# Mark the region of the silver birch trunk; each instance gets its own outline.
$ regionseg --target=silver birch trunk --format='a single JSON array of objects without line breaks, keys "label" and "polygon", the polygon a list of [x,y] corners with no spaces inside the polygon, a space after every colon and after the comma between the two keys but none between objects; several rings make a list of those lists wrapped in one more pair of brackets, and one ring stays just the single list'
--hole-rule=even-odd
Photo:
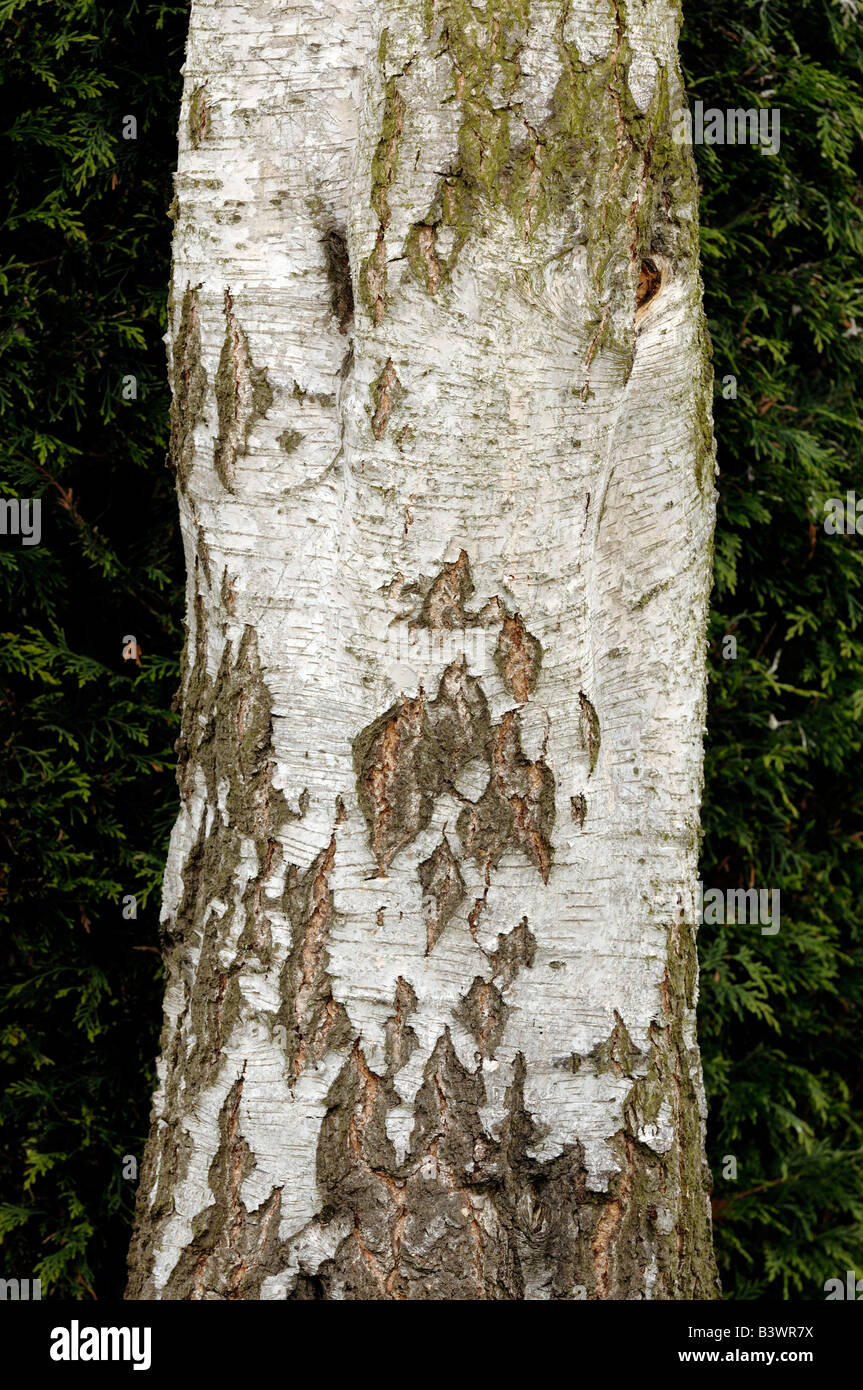
[{"label": "silver birch trunk", "polygon": [[715,1297],[700,1065],[695,1036],[695,908],[714,483],[710,359],[697,270],[697,187],[691,153],[672,139],[672,115],[683,102],[677,55],[679,0],[338,0],[193,0],[181,116],[169,341],[173,393],[172,444],[189,580],[178,773],[181,798],[164,884],[165,1016],[151,1133],[140,1181],[128,1296],[141,1299],[681,1299]]}]

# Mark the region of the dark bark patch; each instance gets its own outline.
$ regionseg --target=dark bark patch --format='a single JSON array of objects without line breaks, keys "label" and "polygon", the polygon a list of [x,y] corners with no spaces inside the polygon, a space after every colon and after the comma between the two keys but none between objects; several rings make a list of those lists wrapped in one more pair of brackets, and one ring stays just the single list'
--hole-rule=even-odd
[{"label": "dark bark patch", "polygon": [[224,297],[225,336],[218,366],[215,385],[218,419],[218,432],[214,447],[214,468],[223,486],[230,492],[234,491],[236,462],[247,453],[249,437],[257,420],[266,414],[273,402],[273,393],[268,381],[266,369],[259,369],[253,362],[247,337],[237,317],[230,289],[226,289]]},{"label": "dark bark patch", "polygon": [[635,1076],[643,1056],[633,1043],[623,1020],[619,1013],[615,1010],[615,1021],[614,1026],[608,1038],[594,1048],[588,1056],[598,1073],[610,1071],[619,1076]]},{"label": "dark bark patch", "polygon": [[292,398],[303,404],[310,402],[315,405],[328,409],[335,405],[336,397],[334,392],[317,392],[303,387],[294,379],[291,394]]},{"label": "dark bark patch", "polygon": [[579,691],[579,730],[582,747],[588,753],[589,765],[589,776],[594,771],[600,751],[601,739],[600,721],[594,706],[583,691]]},{"label": "dark bark patch", "polygon": [[[516,1054],[503,1124],[496,1139],[485,1131],[480,1114],[486,1098],[481,1067],[471,1073],[460,1061],[445,1029],[427,1061],[414,1107],[415,1119],[408,1151],[399,1164],[386,1136],[386,1114],[397,1098],[387,1079],[371,1072],[357,1043],[330,1092],[318,1150],[318,1178],[324,1200],[321,1225],[338,1218],[348,1231],[332,1258],[313,1271],[303,1271],[292,1297],[332,1299],[485,1300],[641,1299],[648,1295],[660,1299],[714,1298],[719,1293],[709,1240],[708,1176],[702,1166],[696,1133],[701,1120],[681,1029],[665,1015],[652,1029],[648,1055],[638,1054],[618,1017],[609,1038],[590,1055],[595,1066],[607,1058],[641,1071],[625,1103],[623,1125],[611,1141],[620,1169],[605,1193],[588,1188],[584,1149],[576,1139],[548,1161],[532,1155],[543,1134],[524,1102],[528,1067],[522,1054]],[[501,995],[477,978],[468,994],[468,1020],[485,1057],[493,1050],[489,1031],[502,1011]],[[675,1139],[665,1153],[654,1152],[640,1139],[645,1121],[655,1120],[664,1101],[672,1107]],[[671,990],[676,990],[685,970],[686,943],[680,932],[674,935]],[[529,950],[525,923],[518,928],[519,954]]]},{"label": "dark bark patch", "polygon": [[424,575],[416,582],[405,584],[399,575],[398,590],[400,596],[417,600],[418,613],[410,621],[410,627],[449,631],[457,629],[493,628],[501,624],[506,615],[506,607],[497,596],[488,599],[477,612],[469,612],[466,605],[474,594],[474,585],[467,553],[463,549],[454,561],[444,563],[439,573],[431,579]]},{"label": "dark bark patch", "polygon": [[494,731],[491,747],[491,777],[479,801],[465,807],[458,818],[457,831],[464,849],[488,875],[508,849],[520,849],[536,867],[544,882],[548,881],[552,857],[552,833],[555,815],[553,774],[543,759],[529,761],[522,751],[516,711],[507,711]]},{"label": "dark bark patch", "polygon": [[570,803],[571,817],[573,822],[583,828],[585,823],[587,811],[587,804],[585,795],[580,793],[570,797]]},{"label": "dark bark patch", "polygon": [[397,980],[393,1006],[395,1011],[385,1025],[386,1046],[387,1076],[393,1076],[405,1065],[419,1044],[415,1031],[407,1022],[408,1017],[414,1012],[417,1006],[416,994],[411,984],[400,976]]},{"label": "dark bark patch", "polygon": [[494,656],[495,662],[507,690],[518,703],[526,702],[535,689],[542,661],[542,648],[540,643],[527,629],[519,614],[504,617]]},{"label": "dark bark patch", "polygon": [[383,370],[371,386],[370,391],[373,406],[372,429],[375,439],[380,440],[385,432],[391,413],[401,398],[403,390],[391,358],[388,358]]},{"label": "dark bark patch", "polygon": [[446,262],[442,265],[437,250],[436,223],[426,221],[414,224],[410,228],[406,241],[405,250],[409,264],[417,280],[430,295],[434,295],[439,288],[446,269]]},{"label": "dark bark patch", "polygon": [[286,1031],[287,1061],[292,1085],[307,1066],[315,1066],[330,1048],[344,1046],[351,1035],[345,1007],[334,1000],[331,979],[327,970],[329,960],[327,944],[334,917],[333,895],[329,882],[335,859],[336,839],[334,832],[329,843],[301,876],[294,865],[289,865],[283,897],[283,907],[291,922],[292,946],[280,974],[279,988],[282,1001],[277,1018]]},{"label": "dark bark patch", "polygon": [[354,311],[354,301],[351,277],[349,256],[344,229],[332,227],[328,230],[322,241],[327,276],[331,291],[330,307],[341,334],[346,335],[353,321]]},{"label": "dark bark patch", "polygon": [[397,1176],[396,1155],[385,1129],[386,1112],[397,1100],[390,1082],[370,1071],[358,1040],[329,1091],[317,1148],[317,1180],[328,1219],[347,1219],[350,1229],[327,1273],[328,1297],[333,1297],[333,1287],[342,1286],[344,1298],[384,1299],[391,1296],[387,1286],[388,1277],[397,1260],[400,1217],[404,1204],[403,1183]]},{"label": "dark bark patch", "polygon": [[448,840],[445,834],[430,857],[418,866],[418,873],[422,889],[422,909],[426,932],[426,955],[431,952],[446,926],[465,898],[466,890],[464,881]]},{"label": "dark bark patch", "polygon": [[219,1115],[219,1145],[209,1171],[209,1184],[215,1201],[195,1218],[195,1236],[181,1254],[161,1297],[174,1300],[258,1300],[264,1278],[278,1271],[281,1248],[279,1229],[282,1188],[274,1187],[271,1195],[259,1207],[249,1212],[240,1195],[242,1183],[255,1167],[251,1151],[240,1131],[240,1108],[243,1086],[242,1076],[233,1084]]},{"label": "dark bark patch", "polygon": [[410,843],[430,822],[436,798],[445,790],[452,787],[460,772],[474,757],[485,755],[490,726],[487,702],[477,679],[467,675],[464,659],[451,663],[442,674],[435,699],[430,702],[422,691],[416,698],[403,698],[358,734],[353,747],[358,799],[369,829],[370,845],[382,875],[397,852]]},{"label": "dark bark patch", "polygon": [[472,621],[471,616],[466,613],[465,606],[472,596],[474,589],[467,552],[461,550],[456,560],[445,564],[428,589],[417,625],[421,627],[451,629],[468,626]]},{"label": "dark bark patch", "polygon": [[662,271],[660,266],[649,257],[645,257],[641,262],[636,293],[636,311],[642,311],[657,297],[662,287]]},{"label": "dark bark patch", "polygon": [[170,424],[169,458],[175,471],[179,488],[185,491],[194,461],[194,431],[201,418],[207,389],[207,377],[201,359],[201,340],[198,292],[187,284],[182,300],[180,321],[172,352],[172,398]]},{"label": "dark bark patch", "polygon": [[359,279],[361,299],[366,305],[375,325],[381,324],[386,311],[387,297],[387,257],[384,231],[382,227],[378,230],[375,246],[362,265]]},{"label": "dark bark patch", "polygon": [[479,1057],[492,1059],[503,1038],[508,1012],[502,993],[494,983],[477,976],[456,1010],[455,1017],[473,1037],[477,1045]]},{"label": "dark bark patch", "polygon": [[196,87],[190,98],[188,118],[188,129],[191,142],[194,149],[198,149],[208,132],[211,124],[209,109],[206,98],[206,84]]},{"label": "dark bark patch", "polygon": [[302,433],[292,428],[287,428],[277,437],[277,442],[282,450],[288,454],[295,452],[304,437]]},{"label": "dark bark patch", "polygon": [[424,697],[421,692],[415,700],[404,697],[359,734],[354,743],[354,762],[359,803],[368,824],[371,848],[377,862],[379,873],[384,874],[391,860],[401,847],[411,842],[430,820],[433,806],[433,793],[420,777],[425,757],[421,746],[424,732]]},{"label": "dark bark patch", "polygon": [[518,926],[508,933],[498,934],[498,947],[490,956],[493,978],[500,983],[500,987],[503,991],[510,987],[522,968],[533,968],[537,946],[536,939],[529,930],[527,917],[523,917]]},{"label": "dark bark patch", "polygon": [[386,82],[381,132],[372,161],[372,182],[370,203],[378,218],[378,228],[375,247],[363,264],[359,276],[361,297],[376,324],[382,322],[387,306],[387,254],[385,233],[391,218],[389,191],[396,177],[399,145],[403,129],[405,104],[393,77]]},{"label": "dark bark patch", "polygon": [[[143,1165],[130,1266],[130,1296],[150,1296],[155,1230],[169,1213],[172,1183],[182,1183],[190,1147],[185,1122],[203,1089],[214,1082],[243,1003],[238,980],[242,970],[269,968],[272,952],[272,934],[262,885],[277,864],[279,831],[292,815],[283,795],[272,786],[273,738],[270,695],[261,670],[254,630],[248,626],[236,647],[227,642],[215,678],[208,673],[206,604],[199,591],[194,595],[194,659],[184,650],[181,732],[177,742],[179,788],[184,801],[192,802],[196,771],[203,776],[208,806],[225,808],[209,820],[203,819],[181,872],[183,889],[175,917],[165,921],[162,940],[169,995],[178,987],[184,1003],[177,1016],[164,1025],[160,1049],[167,1065],[163,1111],[168,1122],[152,1127]],[[259,870],[244,888],[242,908],[243,923],[235,956],[226,966],[221,958],[235,920],[232,909],[220,914],[213,904],[231,904],[235,900],[242,844],[252,840]],[[151,1204],[148,1200],[153,1180],[143,1181],[143,1174],[159,1172],[159,1187]]]}]

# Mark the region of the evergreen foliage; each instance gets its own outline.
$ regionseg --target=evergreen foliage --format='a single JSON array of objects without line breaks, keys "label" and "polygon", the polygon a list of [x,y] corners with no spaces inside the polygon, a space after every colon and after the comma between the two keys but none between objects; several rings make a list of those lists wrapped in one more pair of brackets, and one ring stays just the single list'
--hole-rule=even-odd
[{"label": "evergreen foliage", "polygon": [[[689,101],[720,108],[779,107],[781,144],[775,157],[746,146],[697,146],[700,179],[703,271],[717,387],[714,410],[720,465],[701,875],[706,888],[776,887],[781,893],[781,930],[768,936],[756,926],[701,926],[700,1038],[709,1102],[708,1155],[713,1172],[716,1247],[726,1296],[823,1299],[823,1282],[852,1268],[863,1275],[863,1125],[859,1042],[863,1000],[861,807],[863,536],[826,534],[824,500],[863,490],[859,394],[863,337],[863,214],[859,168],[863,115],[861,26],[856,6],[836,0],[700,0],[684,7],[684,54]],[[721,655],[726,633],[738,640],[737,660]],[[737,1180],[723,1180],[724,1155],[737,1159]],[[736,376],[737,398],[723,399],[723,377]]]},{"label": "evergreen foliage", "polygon": [[[159,886],[175,804],[172,701],[182,637],[182,561],[171,475],[165,467],[167,394],[163,343],[171,226],[168,219],[187,5],[86,0],[5,0],[0,5],[0,64],[4,99],[3,234],[0,280],[2,494],[42,499],[42,544],[30,548],[7,536],[0,557],[4,618],[0,621],[3,877],[0,887],[3,975],[0,993],[1,1267],[6,1276],[41,1277],[45,1294],[120,1297],[135,1184],[122,1177],[124,1154],[142,1154],[162,1003],[157,929]],[[142,647],[141,663],[123,661],[123,638],[133,634]],[[122,897],[137,895],[138,919],[123,918]],[[137,377],[137,400],[123,399],[123,377]],[[123,140],[123,117],[137,119],[137,140]]]},{"label": "evergreen foliage", "polygon": [[[188,0],[0,0],[6,151],[0,302],[3,495],[43,498],[42,545],[27,549],[12,537],[0,552],[6,613],[0,638],[3,856],[0,1056],[7,1084],[0,1105],[0,1261],[7,1276],[38,1277],[54,1296],[119,1297],[135,1188],[123,1175],[123,1154],[142,1154],[162,1003],[157,924],[159,885],[175,803],[172,699],[182,638],[182,566],[171,477],[164,467],[168,397],[162,341],[169,264],[171,180]],[[702,876],[706,886],[779,888],[781,931],[763,936],[757,926],[702,926],[701,1042],[710,1103],[709,1156],[714,1172],[717,1247],[727,1296],[820,1298],[824,1280],[863,1267],[863,1145],[859,1051],[861,975],[861,537],[825,534],[823,500],[862,486],[857,402],[863,323],[861,194],[857,164],[863,123],[860,20],[851,0],[695,0],[686,7],[683,43],[690,99],[720,107],[779,106],[782,144],[776,157],[749,147],[698,147],[706,304],[714,343],[720,468]],[[122,660],[123,638],[133,633],[142,647],[141,666]],[[125,894],[138,896],[138,919],[122,917]],[[137,376],[137,400],[123,400],[123,377]],[[123,140],[124,115],[137,117],[137,140]],[[737,1158],[737,1181],[722,1178],[725,1154]],[[737,399],[722,398],[722,378],[736,376]],[[737,659],[722,658],[725,635],[737,637]]]}]

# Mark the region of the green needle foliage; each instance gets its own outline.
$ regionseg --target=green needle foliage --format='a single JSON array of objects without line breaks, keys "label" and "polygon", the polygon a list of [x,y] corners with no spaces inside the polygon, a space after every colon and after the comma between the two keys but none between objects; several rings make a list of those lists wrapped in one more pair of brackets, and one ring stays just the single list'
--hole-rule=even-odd
[{"label": "green needle foliage", "polygon": [[[854,5],[833,0],[702,0],[685,7],[683,45],[689,99],[711,107],[779,107],[782,145],[774,157],[750,147],[702,145],[695,150],[702,184],[703,269],[717,388],[714,408],[720,467],[711,643],[711,675],[701,876],[706,888],[769,887],[781,892],[781,927],[777,935],[762,935],[757,925],[702,926],[700,1036],[709,1102],[708,1151],[713,1172],[716,1245],[726,1295],[738,1298],[822,1299],[824,1280],[863,1269],[863,1117],[859,1037],[863,1010],[863,885],[861,779],[863,536],[826,534],[824,501],[862,492],[860,391],[863,326],[863,193],[859,176],[863,113],[861,24]],[[723,638],[736,637],[737,659],[723,658]]]},{"label": "green needle foliage", "polygon": [[[175,804],[172,695],[177,685],[182,613],[181,560],[175,499],[165,459],[167,397],[163,343],[171,225],[168,218],[187,4],[112,4],[103,0],[8,0],[0,5],[0,70],[4,96],[3,235],[0,257],[0,395],[3,495],[42,498],[42,544],[28,548],[9,536],[0,552],[0,716],[2,720],[0,1061],[5,1081],[0,1107],[0,1274],[43,1279],[43,1294],[120,1296],[135,1184],[122,1176],[124,1154],[140,1155],[148,1115],[161,997],[157,926],[160,881]],[[140,663],[123,661],[123,638],[133,634],[142,649]],[[137,141],[122,139],[126,114],[137,119]],[[137,918],[124,918],[122,898],[137,895]],[[137,377],[137,399],[123,399],[123,378]]]},{"label": "green needle foliage", "polygon": [[[5,222],[0,280],[0,411],[3,417],[3,495],[42,498],[42,545],[26,549],[13,537],[0,552],[5,601],[0,653],[3,728],[0,1055],[6,1081],[0,1105],[0,1265],[5,1276],[36,1277],[56,1297],[120,1296],[135,1184],[123,1176],[123,1156],[142,1154],[162,1005],[157,923],[160,879],[175,805],[172,699],[182,638],[182,561],[171,478],[164,466],[168,399],[162,338],[169,267],[171,182],[188,0],[0,0],[0,61],[5,101]],[[702,869],[705,887],[767,887],[781,890],[781,931],[768,937],[755,926],[702,926],[701,1039],[710,1106],[708,1144],[715,1180],[716,1241],[727,1295],[739,1298],[821,1298],[824,1280],[863,1268],[863,1145],[858,1032],[861,1008],[860,732],[863,654],[859,631],[863,537],[825,534],[823,500],[862,488],[858,384],[863,324],[861,193],[857,167],[863,118],[860,23],[849,0],[701,0],[686,7],[683,43],[690,98],[711,107],[780,107],[782,148],[774,158],[749,147],[700,147],[704,274],[717,377],[715,412],[721,466]],[[142,664],[122,660],[123,638],[135,634]],[[138,140],[123,140],[123,116],[135,115]],[[137,377],[137,400],[123,399],[123,377]],[[122,916],[127,894],[137,895],[137,919]],[[722,379],[736,376],[737,398],[723,398]],[[738,640],[736,660],[722,657],[727,634]]]}]

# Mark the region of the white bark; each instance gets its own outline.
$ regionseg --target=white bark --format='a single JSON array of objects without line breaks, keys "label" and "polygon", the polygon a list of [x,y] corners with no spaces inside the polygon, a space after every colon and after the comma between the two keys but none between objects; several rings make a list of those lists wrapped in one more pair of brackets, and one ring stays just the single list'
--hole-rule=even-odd
[{"label": "white bark", "polygon": [[[695,186],[689,155],[671,144],[669,110],[680,103],[676,3],[538,0],[463,4],[194,0],[180,133],[170,341],[176,415],[173,446],[189,577],[181,793],[163,892],[169,981],[153,1130],[142,1177],[130,1290],[133,1297],[706,1297],[715,1294],[703,1156],[703,1099],[694,1030],[694,909],[704,701],[704,633],[714,506],[709,367],[698,285]],[[356,304],[351,318],[341,238]]]}]

